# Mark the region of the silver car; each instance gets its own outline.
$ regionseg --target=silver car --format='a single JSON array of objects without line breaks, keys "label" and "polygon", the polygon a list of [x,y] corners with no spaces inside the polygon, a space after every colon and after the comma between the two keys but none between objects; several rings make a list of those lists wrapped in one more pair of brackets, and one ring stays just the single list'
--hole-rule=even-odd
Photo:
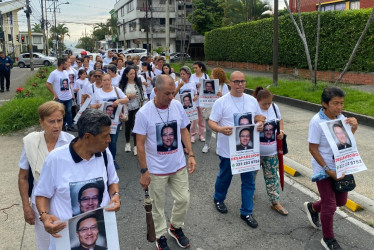
[{"label": "silver car", "polygon": [[[40,53],[33,53],[33,57],[34,65],[42,65],[46,66],[53,65],[57,60],[58,59],[54,57],[50,57]],[[30,65],[30,53],[23,53],[18,57],[17,61],[20,68],[29,67]]]}]

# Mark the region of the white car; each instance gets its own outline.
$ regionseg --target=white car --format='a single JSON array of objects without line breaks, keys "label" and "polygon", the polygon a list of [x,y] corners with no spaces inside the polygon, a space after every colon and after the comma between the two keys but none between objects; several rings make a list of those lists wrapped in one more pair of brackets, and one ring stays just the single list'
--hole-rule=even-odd
[{"label": "white car", "polygon": [[122,52],[124,55],[126,57],[130,55],[132,57],[136,56],[140,56],[141,61],[144,57],[148,56],[146,55],[148,54],[146,49],[138,48],[129,48]]}]

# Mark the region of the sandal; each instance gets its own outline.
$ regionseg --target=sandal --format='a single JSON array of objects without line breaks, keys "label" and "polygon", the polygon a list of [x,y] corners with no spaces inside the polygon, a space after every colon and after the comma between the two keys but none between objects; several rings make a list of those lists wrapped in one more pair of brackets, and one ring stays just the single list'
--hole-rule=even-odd
[{"label": "sandal", "polygon": [[287,216],[288,215],[288,211],[279,204],[281,203],[271,203],[270,207],[275,211],[284,216]]}]

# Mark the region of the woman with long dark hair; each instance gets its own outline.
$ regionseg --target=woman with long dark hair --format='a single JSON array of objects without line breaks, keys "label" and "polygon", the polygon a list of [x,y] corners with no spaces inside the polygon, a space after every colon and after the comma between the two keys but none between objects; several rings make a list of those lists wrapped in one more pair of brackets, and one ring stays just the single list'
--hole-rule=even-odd
[{"label": "woman with long dark hair", "polygon": [[[126,138],[125,152],[131,152],[130,138],[130,134],[134,126],[135,120],[135,116],[137,112],[143,104],[144,100],[144,95],[143,91],[142,84],[139,78],[137,77],[135,67],[129,65],[124,71],[119,85],[122,90],[129,99],[131,101],[127,104],[128,112],[128,121],[125,122],[125,140]],[[134,155],[137,155],[136,140],[136,134],[132,133],[134,142],[134,147],[133,149]]]}]

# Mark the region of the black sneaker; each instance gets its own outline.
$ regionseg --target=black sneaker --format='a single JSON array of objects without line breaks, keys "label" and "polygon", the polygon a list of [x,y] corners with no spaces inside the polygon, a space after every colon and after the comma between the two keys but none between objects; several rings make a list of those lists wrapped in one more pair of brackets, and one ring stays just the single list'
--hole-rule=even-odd
[{"label": "black sneaker", "polygon": [[321,226],[318,213],[314,211],[313,211],[312,207],[312,203],[310,202],[305,202],[304,204],[305,210],[307,214],[307,216],[312,226],[316,229],[320,228]]},{"label": "black sneaker", "polygon": [[223,201],[221,202],[219,202],[214,199],[214,201],[217,211],[219,211],[221,213],[227,213],[228,211],[226,206]]},{"label": "black sneaker", "polygon": [[258,227],[258,223],[251,214],[249,215],[240,215],[240,218],[245,221],[246,221],[249,226],[253,228],[257,228]]},{"label": "black sneaker", "polygon": [[167,244],[167,238],[166,240],[165,236],[161,236],[156,242],[156,247],[157,245],[158,250],[170,250],[170,249]]},{"label": "black sneaker", "polygon": [[4,89],[1,89],[0,92],[4,92]]},{"label": "black sneaker", "polygon": [[180,247],[183,248],[188,248],[190,245],[189,239],[185,236],[182,230],[182,228],[174,228],[171,224],[168,230],[169,235],[173,237],[177,242]]},{"label": "black sneaker", "polygon": [[335,238],[329,239],[322,238],[321,241],[322,247],[323,245],[325,249],[330,250],[340,250],[342,249],[338,243]]}]

